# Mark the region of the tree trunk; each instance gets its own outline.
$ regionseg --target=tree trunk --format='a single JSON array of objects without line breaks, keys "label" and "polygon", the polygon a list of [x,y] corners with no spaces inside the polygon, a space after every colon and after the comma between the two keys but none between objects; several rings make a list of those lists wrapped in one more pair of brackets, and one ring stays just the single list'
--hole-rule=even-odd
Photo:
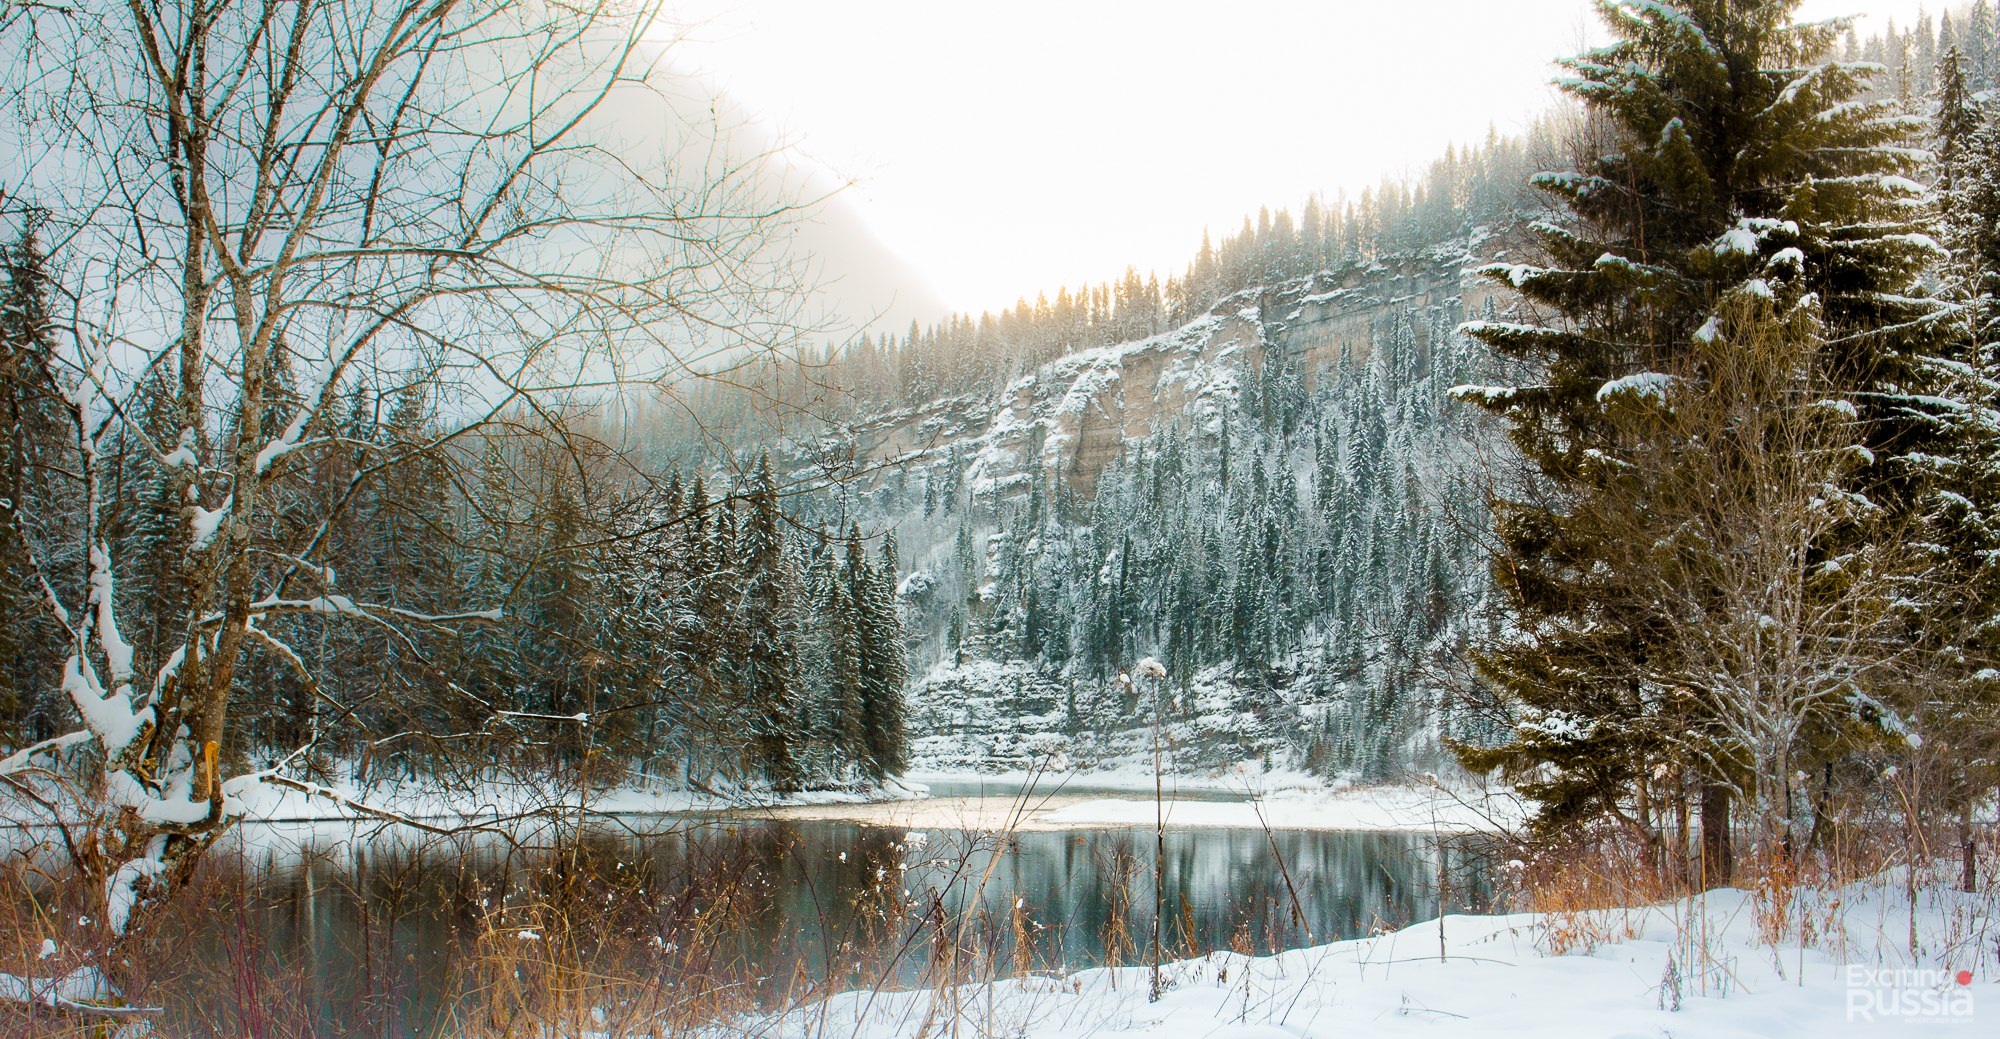
[{"label": "tree trunk", "polygon": [[1690,848],[1692,836],[1690,820],[1690,807],[1688,801],[1684,776],[1677,775],[1673,798],[1674,812],[1674,861],[1675,877],[1684,888],[1692,889],[1693,885]]},{"label": "tree trunk", "polygon": [[1710,781],[1703,784],[1700,794],[1700,813],[1702,852],[1702,875],[1704,884],[1709,887],[1728,884],[1733,874],[1733,854],[1730,823],[1731,796],[1729,788],[1723,784]]},{"label": "tree trunk", "polygon": [[1642,775],[1635,791],[1636,801],[1634,813],[1644,831],[1651,835],[1649,861],[1656,877],[1664,877],[1668,867],[1666,863],[1669,854],[1666,842],[1659,840],[1659,829],[1656,825],[1650,782]]},{"label": "tree trunk", "polygon": [[1969,803],[1962,811],[1960,823],[1960,837],[1962,860],[1961,890],[1968,893],[1977,891],[1976,844],[1972,822],[1972,808]]}]

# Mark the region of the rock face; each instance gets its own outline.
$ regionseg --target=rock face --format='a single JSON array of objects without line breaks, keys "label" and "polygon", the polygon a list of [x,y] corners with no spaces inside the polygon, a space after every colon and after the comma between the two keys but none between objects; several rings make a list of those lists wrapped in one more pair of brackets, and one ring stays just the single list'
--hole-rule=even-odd
[{"label": "rock face", "polygon": [[855,428],[857,455],[877,463],[903,459],[922,467],[939,463],[952,451],[969,466],[964,476],[975,495],[992,502],[1024,491],[1032,463],[1064,478],[1075,492],[1087,495],[1104,467],[1129,444],[1176,422],[1188,430],[1213,430],[1236,396],[1241,376],[1257,371],[1268,356],[1283,356],[1307,376],[1346,357],[1368,357],[1381,320],[1405,307],[1420,309],[1458,304],[1465,313],[1480,308],[1495,291],[1476,270],[1483,231],[1463,243],[1417,255],[1330,271],[1230,296],[1188,326],[1150,338],[1066,355],[1012,381],[996,399],[950,398],[880,416]]},{"label": "rock face", "polygon": [[[919,770],[950,772],[1070,771],[1138,775],[1151,771],[1154,750],[1150,690],[1124,687],[1115,682],[1082,687],[1023,662],[974,659],[935,668],[912,689],[912,762]],[[1184,689],[1166,689],[1160,706],[1159,753],[1168,774],[1212,777],[1255,763],[1289,762],[1296,757],[1292,735],[1315,724],[1327,705],[1314,702],[1304,681],[1254,693],[1231,682],[1224,668],[1206,670]]]},{"label": "rock face", "polygon": [[1498,293],[1491,281],[1474,273],[1483,263],[1474,252],[1487,238],[1479,232],[1462,247],[1441,248],[1424,255],[1354,267],[1342,272],[1324,272],[1262,293],[1259,303],[1273,343],[1301,362],[1300,369],[1307,372],[1336,362],[1349,349],[1364,357],[1373,347],[1372,330],[1395,308],[1423,309],[1458,304],[1465,313],[1475,312]]},{"label": "rock face", "polygon": [[[1248,421],[1238,406],[1270,362],[1309,382],[1340,367],[1355,373],[1379,352],[1386,361],[1399,353],[1383,335],[1411,335],[1413,319],[1427,322],[1427,343],[1465,314],[1478,315],[1496,293],[1475,270],[1501,253],[1481,250],[1490,237],[1480,231],[1455,244],[1236,293],[1185,326],[1140,340],[1079,351],[1041,365],[993,393],[957,396],[883,414],[852,428],[847,451],[891,477],[860,496],[864,514],[899,531],[906,563],[916,568],[904,585],[906,617],[923,617],[913,641],[910,717],[913,763],[922,770],[1001,771],[1053,766],[1111,773],[1150,768],[1155,724],[1162,725],[1168,766],[1182,775],[1233,769],[1352,770],[1378,778],[1401,766],[1442,761],[1427,710],[1407,679],[1389,686],[1364,645],[1335,660],[1334,639],[1320,632],[1314,645],[1283,646],[1263,674],[1239,678],[1232,663],[1209,666],[1173,682],[1177,698],[1159,719],[1133,689],[1049,663],[1012,658],[1010,641],[980,629],[995,601],[986,576],[1009,569],[998,560],[1035,543],[1032,523],[1000,532],[999,514],[1045,507],[1059,484],[1078,500],[1092,496],[1107,465],[1171,427],[1190,440],[1216,444],[1225,424]],[[1386,423],[1412,421],[1392,404],[1379,397]],[[914,510],[939,487],[938,512]],[[1404,568],[1387,559],[1360,565]]]}]

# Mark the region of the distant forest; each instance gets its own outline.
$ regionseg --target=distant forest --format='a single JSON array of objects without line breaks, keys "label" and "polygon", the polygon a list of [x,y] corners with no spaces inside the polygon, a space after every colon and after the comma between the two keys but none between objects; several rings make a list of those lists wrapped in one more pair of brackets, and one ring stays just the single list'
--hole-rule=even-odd
[{"label": "distant forest", "polygon": [[[1468,418],[1450,413],[1441,393],[1490,361],[1450,330],[1463,313],[1408,310],[1371,337],[1387,349],[1311,374],[1279,360],[1261,365],[1221,431],[1165,427],[1084,487],[1042,471],[1020,499],[971,508],[949,459],[930,459],[901,473],[850,471],[863,460],[801,451],[804,442],[842,443],[847,425],[942,398],[993,393],[1028,370],[1074,352],[1178,330],[1238,292],[1456,246],[1482,226],[1501,234],[1533,216],[1527,178],[1557,157],[1582,118],[1558,114],[1524,135],[1451,148],[1419,179],[1254,215],[1217,242],[1206,236],[1183,269],[1037,293],[1007,310],[817,347],[803,357],[664,390],[671,403],[631,417],[589,408],[517,416],[470,437],[449,433],[452,403],[436,368],[380,371],[347,384],[315,429],[345,448],[279,464],[258,567],[297,588],[337,573],[339,592],[299,592],[295,613],[340,612],[343,600],[401,612],[415,627],[376,625],[358,613],[336,635],[278,614],[266,626],[287,651],[249,657],[226,754],[251,765],[273,750],[311,741],[319,768],[344,759],[387,774],[479,761],[487,754],[597,755],[678,780],[713,774],[782,786],[877,779],[905,765],[901,692],[907,676],[971,643],[1095,680],[1141,653],[1159,653],[1177,676],[1228,663],[1246,674],[1287,675],[1310,655],[1333,681],[1365,672],[1365,659],[1410,661],[1454,625],[1485,585],[1465,530],[1479,526],[1483,506],[1469,487],[1433,488]],[[182,561],[203,534],[184,522],[186,485],[137,435],[172,431],[172,388],[164,368],[135,400],[134,427],[106,440],[116,502],[105,528],[126,569],[119,594],[138,661],[157,673],[186,639]],[[61,391],[41,375],[54,335],[51,288],[32,220],[7,248],[0,316],[0,374],[11,435],[0,447],[12,529],[43,542],[82,506],[62,472],[78,448],[63,426]],[[85,571],[79,546],[31,563],[14,536],[0,550],[0,743],[18,748],[62,726],[65,642],[33,573]],[[1965,13],[1846,41],[1846,57],[1885,65],[1874,93],[1927,106],[1940,54],[1958,49],[1971,90],[1991,90],[2000,74],[1992,8],[1982,0]],[[282,340],[266,362],[273,424],[302,402]],[[317,684],[327,676],[365,676],[367,695],[334,701]],[[335,517],[322,533],[287,526],[291,513]],[[897,584],[919,570],[931,591],[898,599]],[[888,533],[906,521],[902,559]]]},{"label": "distant forest", "polygon": [[[437,368],[386,371],[347,387],[329,422],[303,434],[343,445],[301,465],[282,460],[266,495],[276,504],[255,534],[259,569],[291,592],[275,600],[261,626],[273,651],[247,660],[228,757],[254,768],[299,745],[314,748],[305,771],[327,777],[342,763],[363,779],[403,778],[442,768],[474,774],[496,761],[587,763],[605,779],[626,769],[675,783],[733,780],[780,787],[877,780],[904,768],[902,627],[894,602],[895,549],[849,528],[804,527],[767,465],[721,476],[643,463],[597,417],[542,410],[455,434]],[[10,536],[0,539],[0,746],[48,740],[69,723],[63,668],[71,647],[47,609],[40,574],[62,581],[86,570],[72,550],[27,554],[84,506],[76,487],[60,478],[78,450],[43,362],[54,349],[48,283],[32,232],[7,248],[0,297],[0,379],[11,437],[0,442]],[[105,527],[110,551],[129,563],[117,576],[124,633],[142,667],[171,670],[186,636],[173,607],[188,592],[184,560],[218,532],[190,524],[176,475],[139,436],[119,433],[101,448],[115,498]],[[137,427],[170,441],[172,389],[163,379],[135,394]],[[283,343],[270,359],[273,415],[300,401]],[[338,701],[324,691],[337,680],[361,684],[365,694]]]}]

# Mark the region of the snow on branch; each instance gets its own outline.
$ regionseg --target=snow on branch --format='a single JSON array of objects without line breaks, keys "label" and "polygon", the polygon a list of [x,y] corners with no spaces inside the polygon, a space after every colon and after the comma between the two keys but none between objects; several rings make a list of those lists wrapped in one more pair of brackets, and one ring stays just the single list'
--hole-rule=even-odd
[{"label": "snow on branch", "polygon": [[1676,382],[1674,377],[1664,373],[1648,371],[1628,375],[1604,383],[1597,391],[1596,398],[1600,404],[1620,396],[1627,396],[1641,400],[1664,401],[1668,392]]}]

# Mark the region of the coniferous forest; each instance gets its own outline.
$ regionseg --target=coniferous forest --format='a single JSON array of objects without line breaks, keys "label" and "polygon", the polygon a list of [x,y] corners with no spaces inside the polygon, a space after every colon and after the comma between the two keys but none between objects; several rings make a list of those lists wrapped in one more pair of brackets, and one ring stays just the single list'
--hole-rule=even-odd
[{"label": "coniferous forest", "polygon": [[[1552,954],[1641,938],[1586,915],[1740,885],[1767,945],[1810,942],[1802,878],[1904,885],[1911,963],[1920,961],[1918,872],[1948,861],[1954,895],[1989,892],[2000,748],[2000,18],[1986,0],[1863,33],[1852,19],[1801,23],[1798,0],[1602,0],[1605,42],[1557,61],[1558,104],[1523,131],[1452,146],[1418,175],[1254,215],[1202,237],[1179,268],[1035,290],[1008,309],[889,328],[822,316],[810,261],[787,250],[812,208],[765,148],[738,149],[656,75],[651,7],[307,0],[294,4],[11,5],[0,11],[0,120],[17,155],[0,178],[0,787],[25,840],[19,890],[36,893],[97,973],[202,882],[216,843],[272,805],[331,804],[343,819],[520,842],[519,820],[570,811],[579,850],[593,799],[642,796],[713,812],[924,797],[921,783],[1057,774],[1153,785],[1152,1000],[1162,995],[1169,777],[1331,798],[1358,788],[1509,796],[1519,815],[1479,821],[1476,855],[1433,816],[1422,912],[1456,921],[1450,863],[1475,862],[1486,903],[1567,915]],[[881,912],[873,938],[935,957],[934,987],[1039,971],[1023,901],[1005,926],[1026,954],[968,936],[1013,831],[959,861],[951,897],[890,911],[930,824],[896,818],[899,835],[826,903]],[[828,937],[818,961],[783,964],[814,996],[895,981]],[[1729,974],[1678,925],[1658,1003]],[[1091,939],[1112,965],[1132,943],[1132,849],[1118,847],[1116,913]],[[0,961],[0,1003],[89,1016],[101,997],[35,989]],[[1259,927],[1315,942],[1290,872]],[[686,1034],[768,1008],[746,995],[705,1004]],[[489,800],[425,813],[415,795]]]},{"label": "coniferous forest", "polygon": [[[376,628],[365,620],[337,637],[318,632],[317,621],[274,615],[265,630],[290,652],[247,663],[252,694],[239,703],[227,755],[253,768],[294,747],[311,745],[307,771],[360,761],[366,776],[473,767],[493,754],[578,761],[588,752],[609,755],[622,766],[684,782],[713,774],[792,790],[808,780],[880,779],[903,768],[901,629],[893,601],[894,546],[850,530],[802,527],[766,463],[711,491],[702,473],[641,465],[588,431],[514,420],[467,437],[438,417],[443,389],[434,371],[376,372],[378,382],[347,387],[310,434],[342,446],[272,481],[273,519],[257,533],[275,577],[297,566],[339,591],[295,606],[306,613],[345,612],[362,603],[420,622],[418,631]],[[59,387],[50,385],[52,306],[35,226],[9,248],[5,335],[12,418],[10,502],[22,534],[82,506],[71,487],[46,475],[75,465]],[[134,658],[157,668],[181,647],[172,612],[190,539],[171,473],[137,431],[107,438],[105,481],[125,492],[105,527],[110,551],[135,563],[119,576]],[[65,641],[43,612],[39,580],[81,564],[15,540],[6,581],[4,706],[9,745],[23,747],[61,735],[72,711],[64,691]],[[131,399],[140,426],[171,430],[169,390],[143,384]],[[298,391],[282,350],[271,357],[274,409],[298,405]],[[323,685],[334,675],[363,678],[371,694],[352,703],[328,699]],[[323,509],[328,518],[317,530],[287,525],[285,514]],[[309,564],[279,549],[303,541],[316,546]]]},{"label": "coniferous forest", "polygon": [[[1634,133],[1693,133],[1685,115],[1635,129],[1636,116],[1601,100],[1604,62],[1572,61],[1564,86],[1578,103],[1532,130],[1448,151],[1421,178],[1249,218],[1178,271],[1057,289],[1013,309],[813,346],[803,334],[732,369],[738,377],[681,380],[665,405],[603,411],[575,395],[465,423],[468,387],[452,358],[417,354],[311,386],[305,360],[274,334],[263,359],[258,408],[326,446],[266,474],[268,514],[246,532],[247,580],[275,580],[299,601],[257,625],[278,651],[251,654],[221,753],[256,768],[309,744],[308,773],[358,765],[365,775],[465,768],[489,755],[595,755],[643,775],[793,787],[882,778],[909,765],[906,684],[939,666],[987,659],[1021,666],[1012,684],[1039,684],[1060,699],[1070,735],[1144,721],[1111,680],[1142,657],[1158,657],[1186,714],[1217,682],[1261,720],[1227,735],[1217,755],[1276,753],[1326,776],[1547,758],[1534,740],[1506,742],[1522,711],[1570,717],[1569,702],[1546,674],[1554,647],[1491,642],[1525,617],[1577,619],[1571,586],[1522,582],[1579,486],[1612,402],[1652,400],[1671,374],[1598,396],[1627,367],[1668,367],[1600,342],[1593,357],[1568,357],[1572,341],[1685,338],[1722,329],[1717,302],[1736,283],[1775,285],[1764,254],[1865,256],[1798,290],[1833,327],[1886,325],[1927,344],[1848,350],[1826,393],[1851,399],[1875,463],[1926,458],[1936,472],[1847,489],[1903,524],[1941,522],[1949,493],[1968,509],[1938,555],[1979,559],[1951,405],[1980,385],[1963,314],[1977,312],[1994,135],[1984,93],[1995,83],[1994,19],[1986,4],[1862,40],[1850,26],[1746,42],[1774,100],[1792,84],[1780,56],[1826,55],[1810,88],[1819,105],[1797,118],[1838,122],[1849,137],[1788,139],[1769,115],[1716,140],[1690,139],[1658,168],[1596,169]],[[147,672],[186,650],[187,563],[213,538],[182,502],[215,492],[175,471],[181,385],[166,362],[142,373],[98,441],[80,449],[63,384],[60,267],[49,244],[76,233],[54,212],[23,204],[7,251],[6,376],[12,425],[4,709],[17,748],[59,736],[69,709],[62,628],[40,606],[44,575],[87,573],[89,548],[61,528],[88,505],[75,481],[56,477],[90,449],[103,467],[105,541],[132,617],[121,629]],[[1025,435],[1037,441],[998,471],[974,437],[870,438],[887,423],[986,419],[1022,381],[1060,378],[1070,360],[1123,345],[1198,337],[1204,323],[1249,306],[1260,311],[1260,340],[1204,375],[1221,394],[1199,406],[1150,409],[1084,465],[1087,422],[1031,415]],[[1619,259],[1635,240],[1601,184],[1637,177],[1618,206],[1692,170],[1714,171],[1731,149],[1853,151],[1852,167],[1705,172],[1691,191],[1709,213],[1671,263]],[[1564,811],[1609,811],[1648,752],[1554,800]],[[1798,238],[1801,176],[1832,226],[1867,224],[1879,244]],[[1436,285],[1486,256],[1547,255],[1498,267],[1492,289]],[[1334,334],[1297,334],[1299,300],[1356,313]],[[366,675],[370,693],[351,702],[326,692],[327,675]],[[1502,472],[1493,451],[1510,439],[1526,468]],[[1511,375],[1557,379],[1556,387],[1487,387]],[[318,616],[363,603],[337,637]],[[1676,83],[1674,104],[1722,106]],[[1448,668],[1478,644],[1479,675]],[[370,610],[419,623],[394,630],[373,624]]]}]

